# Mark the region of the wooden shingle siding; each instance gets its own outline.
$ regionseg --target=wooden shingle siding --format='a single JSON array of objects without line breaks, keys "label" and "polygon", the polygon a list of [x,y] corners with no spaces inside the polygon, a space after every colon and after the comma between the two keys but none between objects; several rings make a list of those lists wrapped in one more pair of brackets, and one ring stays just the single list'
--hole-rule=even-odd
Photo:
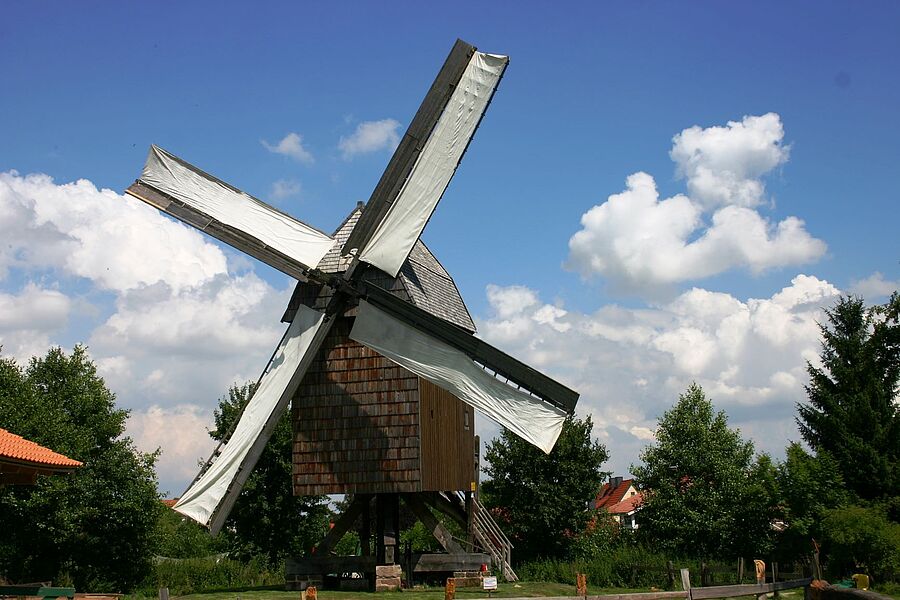
[{"label": "wooden shingle siding", "polygon": [[421,490],[419,435],[419,381],[416,376],[369,349],[348,338],[353,319],[341,318],[333,328],[303,380],[293,400],[293,478],[295,495],[362,493],[412,492]]}]

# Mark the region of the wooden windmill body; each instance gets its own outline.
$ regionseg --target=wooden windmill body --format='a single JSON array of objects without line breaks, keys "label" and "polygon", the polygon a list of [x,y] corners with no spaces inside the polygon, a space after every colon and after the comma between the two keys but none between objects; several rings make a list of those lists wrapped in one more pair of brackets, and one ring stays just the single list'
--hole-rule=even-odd
[{"label": "wooden windmill body", "polygon": [[[339,317],[296,392],[293,403],[294,457],[294,494],[299,495],[401,493],[471,489],[475,481],[474,410],[454,396],[348,337],[356,310],[350,307]],[[390,279],[380,273],[372,272],[382,286],[397,296],[472,333],[476,328],[451,277],[422,242],[418,241],[396,278]],[[319,284],[300,282],[282,319],[290,323],[299,303],[321,310],[329,299]],[[350,265],[335,249],[324,257],[318,268],[339,275]],[[363,208],[357,207],[333,235],[339,244],[347,239]]]},{"label": "wooden windmill body", "polygon": [[[566,416],[573,413],[579,394],[474,336],[474,325],[451,277],[419,239],[480,124],[509,62],[506,56],[482,53],[461,40],[457,40],[364,208],[359,205],[331,237],[253,197],[156,146],[152,146],[140,178],[125,192],[299,280],[283,320],[290,324],[229,437],[218,447],[173,509],[216,532],[220,530],[283,412],[293,405],[293,486],[295,494],[352,494],[353,502],[318,546],[316,555],[292,562],[296,577],[338,572],[370,573],[398,563],[398,518],[401,501],[435,536],[447,554],[406,559],[409,571],[465,571],[490,561],[511,579],[509,542],[473,496],[478,476],[474,430],[475,409],[546,452],[553,448]],[[329,555],[336,542],[355,522],[360,521],[363,556],[338,558]],[[431,511],[435,510],[458,522],[466,533],[455,538]],[[374,549],[369,544],[371,506],[375,508]]]},{"label": "wooden windmill body", "polygon": [[[312,558],[291,560],[287,578],[295,584],[323,574],[323,566],[343,565],[343,570],[367,573],[376,564],[404,563],[397,541],[398,512],[400,501],[433,532],[448,556],[420,555],[406,557],[414,570],[445,572],[471,569],[494,562],[512,579],[508,540],[490,540],[475,521],[478,462],[474,409],[448,392],[349,337],[356,309],[350,307],[336,322],[298,388],[292,404],[294,495],[353,494],[354,502],[317,549],[317,553],[327,552],[338,538],[356,522],[360,529],[362,558]],[[422,242],[418,241],[395,279],[373,271],[369,277],[397,296],[471,333],[476,328],[452,278]],[[320,310],[330,300],[319,284],[300,282],[282,319],[290,323],[299,303]],[[430,515],[431,506],[464,524],[468,539],[458,541]],[[335,250],[323,257],[318,269],[339,275],[351,264]],[[358,206],[333,235],[339,245],[346,240],[364,208]],[[372,508],[376,514],[375,524],[369,521]]]}]

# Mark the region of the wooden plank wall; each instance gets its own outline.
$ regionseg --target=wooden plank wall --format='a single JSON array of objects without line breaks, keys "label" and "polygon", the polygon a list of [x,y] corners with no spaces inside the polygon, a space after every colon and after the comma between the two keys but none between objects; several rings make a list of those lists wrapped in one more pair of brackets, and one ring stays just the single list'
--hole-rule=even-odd
[{"label": "wooden plank wall", "polygon": [[348,338],[352,319],[342,317],[334,326],[293,399],[293,479],[295,495],[414,492],[421,490],[419,434],[419,381],[416,376],[369,349]]},{"label": "wooden plank wall", "polygon": [[468,491],[473,481],[475,455],[474,410],[456,397],[426,380],[419,379],[422,471],[422,489],[426,491],[448,491],[453,490]]}]

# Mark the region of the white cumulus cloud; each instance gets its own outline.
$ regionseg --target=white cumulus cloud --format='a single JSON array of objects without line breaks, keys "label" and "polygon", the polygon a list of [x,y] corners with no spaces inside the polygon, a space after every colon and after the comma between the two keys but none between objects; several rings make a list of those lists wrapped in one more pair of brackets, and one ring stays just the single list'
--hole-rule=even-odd
[{"label": "white cumulus cloud", "polygon": [[881,272],[876,271],[869,276],[860,280],[853,281],[850,286],[850,291],[859,295],[870,302],[885,298],[891,295],[893,292],[900,291],[900,280],[887,280]]},{"label": "white cumulus cloud", "polygon": [[401,123],[393,119],[383,119],[376,121],[366,121],[359,124],[352,135],[340,138],[338,147],[342,152],[344,158],[349,159],[356,155],[387,149],[391,150],[398,145],[400,137],[398,131]]},{"label": "white cumulus cloud", "polygon": [[778,144],[783,134],[779,117],[771,113],[760,117],[746,117],[741,123],[731,122],[728,127],[690,128],[676,136],[672,155],[687,178],[690,195],[679,194],[668,198],[660,198],[654,177],[640,171],[626,178],[626,189],[587,211],[581,218],[581,229],[570,238],[568,265],[587,277],[601,275],[620,291],[652,295],[675,284],[709,277],[736,268],[744,268],[755,274],[774,268],[804,264],[818,259],[827,250],[824,242],[811,236],[800,218],[789,217],[775,223],[753,208],[762,201],[764,188],[760,177],[787,159],[787,149]]},{"label": "white cumulus cloud", "polygon": [[[58,184],[41,174],[23,176],[10,172],[0,174],[0,282],[6,285],[0,293],[0,343],[4,354],[23,362],[46,353],[49,346],[87,342],[91,356],[121,406],[133,410],[132,429],[144,449],[164,448],[157,472],[164,487],[182,487],[195,472],[194,449],[205,445],[205,430],[197,421],[209,422],[216,402],[232,384],[258,379],[286,326],[278,322],[290,295],[291,283],[276,288],[246,269],[231,274],[224,252],[200,233],[166,217],[135,199],[97,188],[87,180]],[[26,282],[11,290],[12,281]],[[160,425],[170,418],[171,428]]]},{"label": "white cumulus cloud", "polygon": [[670,155],[677,165],[677,172],[686,179],[688,190],[692,198],[709,207],[735,205],[753,208],[764,202],[765,187],[760,178],[789,159],[789,147],[782,144],[784,130],[779,115],[771,112],[761,116],[746,116],[740,121],[729,121],[725,127],[717,126],[705,128],[693,126],[674,136]]},{"label": "white cumulus cloud", "polygon": [[221,250],[188,227],[172,221],[144,203],[107,189],[99,190],[88,180],[56,185],[48,175],[38,174],[22,176],[12,171],[0,174],[0,240],[0,280],[10,268],[32,269],[55,268],[67,275],[87,278],[103,289],[123,291],[163,281],[175,289],[197,285],[227,271],[225,256]]},{"label": "white cumulus cloud", "polygon": [[73,301],[59,290],[42,288],[31,281],[17,294],[0,293],[0,345],[3,355],[12,357],[23,363],[36,354],[44,354],[50,343],[51,336],[65,327],[69,319]]},{"label": "white cumulus cloud", "polygon": [[288,157],[298,162],[306,164],[310,164],[314,163],[314,158],[311,152],[303,146],[303,140],[301,135],[295,132],[290,132],[277,143],[272,144],[265,140],[261,140],[261,144],[270,152]]},{"label": "white cumulus cloud", "polygon": [[[152,405],[144,409],[132,411],[127,422],[127,434],[132,437],[139,450],[146,452],[161,451],[156,467],[158,472],[165,474],[165,482],[181,481],[190,482],[199,470],[198,463],[207,459],[214,448],[215,442],[209,437],[207,432],[213,425],[212,416],[208,408],[192,404],[183,404],[168,408]],[[162,489],[171,496],[176,496],[183,491],[182,486],[174,489]]]},{"label": "white cumulus cloud", "polygon": [[[823,320],[822,308],[832,306],[840,291],[830,283],[812,276],[798,275],[783,289],[767,298],[740,299],[729,294],[694,288],[661,305],[647,308],[628,308],[610,304],[589,315],[540,301],[538,292],[526,288],[490,286],[487,291],[492,313],[478,322],[482,337],[581,392],[578,414],[593,416],[596,434],[612,449],[611,466],[619,472],[638,460],[639,451],[652,436],[658,418],[694,380],[702,385],[718,407],[728,411],[732,423],[753,435],[758,448],[780,454],[789,436],[798,437],[793,422],[794,404],[805,399],[806,359],[816,363],[821,344],[817,322]],[[547,320],[548,309],[557,317]],[[510,303],[510,298],[529,299]]]}]

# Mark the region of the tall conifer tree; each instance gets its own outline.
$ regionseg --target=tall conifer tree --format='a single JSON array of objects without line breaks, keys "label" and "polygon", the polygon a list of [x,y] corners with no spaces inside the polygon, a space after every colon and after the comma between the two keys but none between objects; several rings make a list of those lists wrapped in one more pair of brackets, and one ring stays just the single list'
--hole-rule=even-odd
[{"label": "tall conifer tree", "polygon": [[798,424],[804,440],[817,452],[826,451],[836,460],[850,489],[863,499],[881,499],[900,495],[900,408],[898,404],[898,383],[900,379],[900,325],[898,321],[900,298],[896,292],[887,305],[866,309],[861,298],[844,297],[831,309],[826,311],[827,323],[820,325],[823,338],[820,367],[807,363],[810,381],[806,388],[809,404],[798,404]]}]

